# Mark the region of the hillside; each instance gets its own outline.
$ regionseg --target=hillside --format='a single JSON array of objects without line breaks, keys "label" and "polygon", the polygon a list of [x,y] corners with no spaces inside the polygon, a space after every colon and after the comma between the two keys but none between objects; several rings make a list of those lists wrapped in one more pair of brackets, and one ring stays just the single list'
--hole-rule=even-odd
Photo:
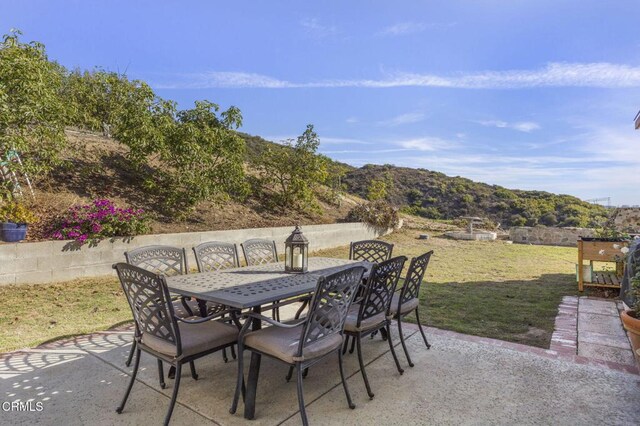
[{"label": "hillside", "polygon": [[[82,204],[96,198],[109,198],[119,205],[145,209],[153,219],[151,225],[152,233],[165,233],[262,227],[303,225],[338,222],[344,218],[352,207],[363,200],[356,196],[343,195],[339,206],[323,202],[321,189],[318,199],[319,209],[306,212],[267,208],[259,198],[250,197],[242,201],[229,200],[207,201],[198,203],[193,210],[185,212],[184,216],[179,218],[167,216],[157,195],[145,189],[144,182],[126,159],[126,147],[112,139],[93,133],[67,129],[66,134],[69,144],[64,165],[53,170],[46,180],[38,182],[35,188],[36,198],[32,208],[40,221],[31,226],[28,239],[37,240],[44,238],[42,226],[48,219],[76,204]],[[248,154],[255,151],[255,146],[265,147],[261,140],[247,148]]]},{"label": "hillside", "polygon": [[509,190],[500,186],[481,183],[460,177],[451,177],[438,172],[385,165],[368,165],[357,169],[353,168],[348,171],[343,180],[348,192],[366,198],[371,180],[383,180],[386,185],[387,199],[393,204],[400,207],[406,212],[433,219],[452,219],[462,216],[472,215],[488,218],[505,226],[534,225],[559,226],[595,226],[602,221],[607,212],[604,207],[588,203],[570,195],[558,195],[540,191]]},{"label": "hillside", "polygon": [[[529,225],[594,227],[602,223],[608,212],[604,207],[585,202],[576,197],[568,195],[558,195],[542,191],[511,190],[497,185],[491,185],[460,177],[450,177],[440,172],[387,165],[368,165],[358,168],[331,159],[333,165],[342,169],[345,174],[342,183],[347,193],[366,199],[371,182],[376,179],[385,182],[387,200],[407,213],[431,219],[451,219],[471,215],[490,219],[503,227]],[[258,155],[273,143],[260,137],[240,133],[247,145],[247,154],[250,158]]]}]

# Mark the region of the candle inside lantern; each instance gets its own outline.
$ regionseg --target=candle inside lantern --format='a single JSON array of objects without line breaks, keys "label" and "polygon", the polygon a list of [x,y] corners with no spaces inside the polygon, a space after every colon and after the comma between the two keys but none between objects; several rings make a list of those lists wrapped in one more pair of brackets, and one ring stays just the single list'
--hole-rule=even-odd
[{"label": "candle inside lantern", "polygon": [[294,254],[293,257],[293,266],[296,268],[302,269],[303,263],[303,259],[302,254]]}]

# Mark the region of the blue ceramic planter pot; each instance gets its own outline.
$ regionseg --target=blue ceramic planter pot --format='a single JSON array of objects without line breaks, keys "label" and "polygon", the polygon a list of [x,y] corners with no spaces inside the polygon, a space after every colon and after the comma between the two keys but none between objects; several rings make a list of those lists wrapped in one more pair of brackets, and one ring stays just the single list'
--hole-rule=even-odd
[{"label": "blue ceramic planter pot", "polygon": [[6,222],[1,224],[1,229],[0,235],[3,241],[8,242],[16,242],[24,240],[26,237],[28,226],[27,224],[18,224],[10,222]]}]

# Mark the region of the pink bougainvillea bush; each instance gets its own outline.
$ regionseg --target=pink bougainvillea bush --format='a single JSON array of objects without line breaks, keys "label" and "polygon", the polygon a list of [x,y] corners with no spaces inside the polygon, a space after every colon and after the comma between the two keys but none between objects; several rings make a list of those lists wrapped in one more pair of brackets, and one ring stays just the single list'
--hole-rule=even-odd
[{"label": "pink bougainvillea bush", "polygon": [[107,199],[96,199],[89,204],[74,206],[62,215],[56,218],[49,227],[48,236],[53,239],[62,240],[74,240],[81,244],[88,241],[96,242],[104,238],[134,236],[149,232],[149,219],[143,210],[129,208],[125,209],[117,207],[113,202]]}]

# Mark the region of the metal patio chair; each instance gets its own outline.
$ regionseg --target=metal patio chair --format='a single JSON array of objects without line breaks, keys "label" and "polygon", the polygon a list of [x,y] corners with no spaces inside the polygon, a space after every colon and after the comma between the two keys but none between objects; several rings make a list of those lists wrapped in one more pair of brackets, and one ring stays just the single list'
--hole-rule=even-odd
[{"label": "metal patio chair", "polygon": [[[278,263],[278,255],[275,241],[264,239],[250,239],[241,243],[242,250],[247,266],[253,266],[271,263]],[[275,320],[280,320],[279,313],[279,307],[272,308],[272,315]],[[275,301],[276,305],[281,301]]]},{"label": "metal patio chair", "polygon": [[412,312],[415,312],[416,319],[420,331],[427,349],[431,347],[426,338],[419,316],[419,293],[422,281],[426,272],[433,250],[432,250],[411,260],[409,268],[402,287],[396,291],[392,298],[390,311],[393,318],[397,320],[398,329],[401,342],[403,349],[410,367],[414,366],[409,354],[406,346],[402,329],[402,321],[404,317]]},{"label": "metal patio chair", "polygon": [[252,266],[278,262],[277,250],[275,241],[264,239],[249,239],[240,244],[241,245],[247,266]]},{"label": "metal patio chair", "polygon": [[115,411],[120,414],[123,410],[136,378],[142,350],[156,358],[159,366],[164,361],[176,367],[174,387],[167,414],[164,421],[165,426],[169,423],[174,408],[180,385],[182,366],[189,362],[192,377],[197,380],[194,364],[194,360],[235,344],[237,340],[238,327],[214,319],[221,317],[220,313],[195,320],[188,320],[176,316],[166,282],[165,277],[126,263],[119,263],[114,265],[133,315],[136,326],[134,338],[136,343],[136,355],[132,375],[121,403]]},{"label": "metal patio chair", "polygon": [[[151,245],[138,248],[124,253],[127,264],[136,266],[155,274],[170,276],[186,274],[189,271],[187,258],[185,250],[177,247],[158,245]],[[177,316],[184,318],[192,316],[198,312],[198,303],[183,297],[173,297],[173,309]],[[136,349],[136,341],[134,340],[127,360],[124,364],[128,367],[130,366]],[[162,379],[159,384],[162,388],[166,387]],[[162,365],[159,363],[160,375],[162,378]],[[170,371],[169,377],[173,377],[173,371]]]},{"label": "metal patio chair", "polygon": [[[303,394],[303,370],[330,355],[337,353],[341,378],[348,404],[351,409],[355,408],[350,396],[343,369],[342,357],[343,329],[346,317],[357,292],[357,288],[365,271],[364,267],[356,266],[319,279],[310,307],[309,314],[306,318],[293,323],[282,323],[255,313],[248,313],[246,322],[238,338],[238,376],[236,390],[230,412],[235,413],[244,384],[243,351],[248,350],[277,359],[297,369],[297,391],[299,408],[303,425],[308,425]],[[247,331],[253,319],[264,321],[273,326],[254,331]]]},{"label": "metal patio chair", "polygon": [[[236,244],[216,241],[210,241],[194,246],[193,250],[198,270],[201,273],[218,271],[226,269],[236,268],[240,266],[237,248]],[[213,302],[206,302],[207,316],[217,312],[230,309],[222,305]],[[237,359],[233,345],[231,348],[232,359]],[[224,362],[228,361],[225,349],[222,351]]]},{"label": "metal patio chair", "polygon": [[393,346],[390,331],[391,316],[390,309],[391,302],[406,259],[406,256],[399,256],[375,265],[372,269],[364,289],[364,295],[354,303],[350,309],[345,323],[344,332],[346,336],[343,350],[345,354],[348,344],[349,337],[355,341],[360,368],[367,392],[370,398],[374,397],[366,373],[362,355],[361,338],[384,329],[383,337],[387,340],[399,374],[404,372],[400,365]]},{"label": "metal patio chair", "polygon": [[390,259],[392,255],[394,245],[383,241],[375,240],[365,240],[361,241],[353,242],[350,245],[350,250],[349,259],[354,260],[368,261],[374,263],[379,263]]}]

